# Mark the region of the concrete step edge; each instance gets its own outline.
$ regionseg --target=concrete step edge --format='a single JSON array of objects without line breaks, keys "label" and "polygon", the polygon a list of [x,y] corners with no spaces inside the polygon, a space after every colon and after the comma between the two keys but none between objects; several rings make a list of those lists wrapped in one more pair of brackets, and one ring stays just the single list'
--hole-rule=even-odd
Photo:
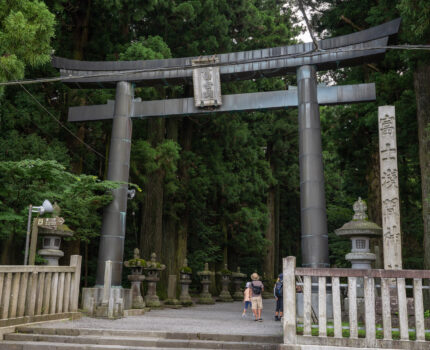
[{"label": "concrete step edge", "polygon": [[49,342],[40,342],[34,343],[14,341],[0,341],[0,349],[3,350],[65,350],[77,350],[75,349],[84,350],[150,350],[189,350],[189,348],[177,348],[143,347],[134,347],[119,345],[98,345],[90,344],[83,346],[83,344],[69,344]]},{"label": "concrete step edge", "polygon": [[270,335],[266,336],[262,335],[240,334],[201,333],[183,332],[143,331],[139,330],[114,330],[106,329],[84,328],[56,328],[34,327],[27,327],[24,326],[15,328],[18,333],[34,334],[76,336],[83,335],[106,336],[125,337],[129,336],[145,338],[152,337],[167,339],[198,340],[204,340],[240,342],[271,343],[282,343],[284,337],[280,336]]},{"label": "concrete step edge", "polygon": [[132,347],[163,347],[176,348],[181,347],[203,349],[247,349],[251,350],[272,349],[276,349],[279,344],[243,342],[229,342],[205,340],[162,339],[156,338],[112,337],[101,337],[89,335],[72,336],[54,335],[26,334],[20,333],[13,333],[5,335],[5,340],[12,341],[35,342],[47,342],[71,344],[94,345],[126,345]]}]

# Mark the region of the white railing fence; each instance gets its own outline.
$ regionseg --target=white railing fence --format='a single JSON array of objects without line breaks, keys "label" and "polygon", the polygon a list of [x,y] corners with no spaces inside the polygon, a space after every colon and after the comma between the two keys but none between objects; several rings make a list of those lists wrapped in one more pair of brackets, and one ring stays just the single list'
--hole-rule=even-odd
[{"label": "white railing fence", "polygon": [[43,315],[50,315],[59,316],[78,311],[79,289],[82,257],[74,254],[70,259],[70,266],[38,266],[34,265],[20,266],[10,266],[0,265],[0,327],[21,323],[25,323],[50,318]]},{"label": "white railing fence", "polygon": [[[426,327],[423,303],[423,288],[423,279],[430,279],[430,270],[361,270],[330,268],[296,268],[296,257],[288,257],[283,259],[284,287],[284,344],[297,345],[318,345],[378,348],[415,349],[430,349],[430,341],[426,341],[426,333],[429,340],[430,332]],[[359,299],[363,300],[364,308],[363,323],[360,322]],[[302,305],[296,305],[296,292],[304,293]],[[303,307],[303,319],[298,322],[296,310],[298,306]],[[312,308],[312,294],[317,294],[317,308]],[[407,287],[413,289],[407,299]],[[356,295],[359,290],[363,293],[362,299]],[[330,325],[328,325],[328,306],[330,310]],[[405,285],[407,280],[412,281],[410,286]],[[317,319],[317,324],[313,324],[312,319]],[[347,294],[344,305],[343,294]],[[426,320],[429,329],[430,320]],[[298,279],[304,283],[297,283]]]}]

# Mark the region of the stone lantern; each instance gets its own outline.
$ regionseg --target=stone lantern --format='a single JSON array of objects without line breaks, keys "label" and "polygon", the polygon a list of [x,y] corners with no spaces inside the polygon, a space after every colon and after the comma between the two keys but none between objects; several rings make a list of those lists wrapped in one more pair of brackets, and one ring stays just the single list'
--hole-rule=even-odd
[{"label": "stone lantern", "polygon": [[128,280],[131,281],[132,306],[133,309],[142,309],[146,306],[142,296],[141,289],[141,283],[145,280],[145,276],[142,274],[142,270],[146,265],[145,260],[141,259],[139,249],[135,247],[133,259],[124,262],[125,266],[131,269],[131,275],[128,275]]},{"label": "stone lantern", "polygon": [[180,273],[180,280],[179,280],[181,287],[181,291],[179,300],[181,304],[185,306],[189,306],[193,305],[193,302],[190,295],[189,294],[189,285],[190,285],[192,281],[191,280],[192,270],[188,265],[188,260],[184,259],[183,267],[181,268]]},{"label": "stone lantern", "polygon": [[204,270],[202,271],[197,272],[198,276],[201,278],[202,290],[198,300],[198,303],[203,304],[213,304],[215,303],[210,292],[209,291],[209,286],[211,283],[211,278],[214,274],[214,272],[210,271],[208,265],[208,263],[205,263]]},{"label": "stone lantern", "polygon": [[147,262],[146,267],[144,267],[146,274],[146,280],[148,284],[148,288],[147,293],[145,297],[145,302],[148,307],[160,307],[161,305],[158,295],[156,293],[156,285],[159,280],[159,275],[160,271],[164,270],[166,266],[156,261],[156,254],[152,252],[151,257],[151,261]]},{"label": "stone lantern", "polygon": [[46,261],[45,265],[52,266],[59,266],[58,260],[65,255],[64,253],[60,248],[62,238],[67,237],[72,237],[74,233],[68,226],[64,224],[64,219],[58,216],[60,213],[60,207],[56,204],[54,204],[54,213],[55,217],[49,218],[38,219],[38,235],[42,237],[42,249],[38,250],[38,254]]},{"label": "stone lantern", "polygon": [[220,275],[221,279],[222,289],[218,299],[219,301],[228,302],[233,302],[233,299],[230,293],[229,289],[232,273],[230,270],[229,271],[226,263],[224,269],[217,273]]},{"label": "stone lantern", "polygon": [[[369,221],[366,213],[367,207],[365,202],[359,197],[353,206],[354,214],[352,220],[345,224],[340,228],[334,231],[338,236],[349,237],[352,243],[352,251],[345,256],[346,260],[350,261],[353,269],[372,269],[371,265],[376,259],[376,255],[370,252],[370,239],[378,237],[382,234],[382,228],[373,222]],[[364,282],[363,278],[357,278],[357,310],[359,320],[364,320],[365,316],[364,293]],[[346,297],[345,302],[345,311],[349,310],[349,304]]]},{"label": "stone lantern", "polygon": [[235,286],[235,291],[233,295],[233,299],[238,301],[242,301],[244,297],[243,292],[241,286],[246,275],[242,273],[241,274],[240,267],[237,267],[237,271],[232,273],[233,282]]},{"label": "stone lantern", "polygon": [[338,236],[349,237],[352,243],[352,251],[345,256],[346,260],[350,261],[353,269],[370,269],[372,268],[371,264],[376,260],[376,255],[370,252],[370,239],[381,236],[383,229],[373,222],[369,221],[366,213],[367,207],[365,202],[359,197],[353,206],[354,214],[352,220],[345,224],[340,228],[334,231]]}]

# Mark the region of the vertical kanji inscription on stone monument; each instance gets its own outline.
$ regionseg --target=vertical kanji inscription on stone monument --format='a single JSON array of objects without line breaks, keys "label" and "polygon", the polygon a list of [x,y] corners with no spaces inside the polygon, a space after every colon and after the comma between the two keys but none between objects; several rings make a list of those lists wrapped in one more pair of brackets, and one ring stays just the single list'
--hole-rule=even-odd
[{"label": "vertical kanji inscription on stone monument", "polygon": [[396,133],[395,110],[395,106],[380,106],[378,111],[379,127],[380,172],[383,228],[383,243],[384,265],[384,269],[402,269],[401,239],[400,212],[398,181],[397,151],[396,138]]}]

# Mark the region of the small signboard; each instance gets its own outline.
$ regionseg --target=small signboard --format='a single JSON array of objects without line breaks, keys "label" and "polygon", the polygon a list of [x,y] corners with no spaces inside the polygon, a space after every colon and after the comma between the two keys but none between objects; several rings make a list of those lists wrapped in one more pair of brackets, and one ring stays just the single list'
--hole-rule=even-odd
[{"label": "small signboard", "polygon": [[46,228],[50,228],[54,229],[61,225],[65,222],[64,218],[60,217],[56,217],[52,218],[38,218],[37,224],[38,226],[42,226]]},{"label": "small signboard", "polygon": [[215,66],[210,66],[211,63],[217,63],[219,58],[213,57],[204,57],[202,58],[193,60],[192,65],[196,67],[193,70],[193,78],[194,94],[195,106],[198,108],[218,107],[222,105],[220,76],[219,67]]}]

